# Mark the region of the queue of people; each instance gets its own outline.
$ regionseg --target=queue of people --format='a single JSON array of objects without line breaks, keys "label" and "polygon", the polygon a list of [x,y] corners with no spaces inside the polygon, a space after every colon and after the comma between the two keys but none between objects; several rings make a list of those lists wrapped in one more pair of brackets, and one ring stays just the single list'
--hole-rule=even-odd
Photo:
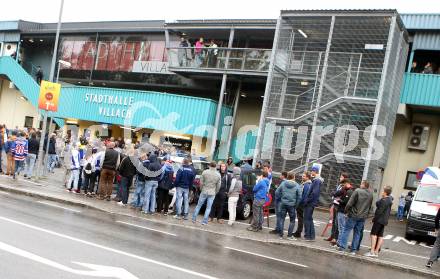
[{"label": "queue of people", "polygon": [[[112,199],[122,206],[129,205],[129,189],[133,184],[135,189],[130,202],[132,208],[140,210],[145,214],[159,214],[168,215],[170,208],[170,190],[175,188],[176,200],[173,210],[175,219],[188,220],[191,215],[192,222],[196,224],[201,208],[206,208],[200,225],[206,225],[210,222],[223,223],[224,208],[225,203],[229,214],[228,225],[233,226],[236,219],[237,204],[243,187],[243,174],[250,171],[254,172],[259,176],[253,189],[252,220],[247,230],[254,232],[262,231],[264,216],[263,211],[268,202],[272,180],[272,171],[269,162],[258,162],[256,170],[246,161],[239,167],[235,166],[231,158],[224,162],[211,162],[208,168],[201,173],[199,186],[200,194],[197,205],[190,216],[189,193],[196,177],[196,173],[190,157],[184,158],[182,166],[175,172],[169,157],[161,150],[155,149],[149,152],[142,152],[133,144],[127,144],[112,139],[104,141],[102,150],[82,140],[68,145],[63,158],[70,163],[64,165],[68,179],[65,186],[69,192],[79,193],[83,191],[86,196],[110,201],[114,191],[114,184],[117,184],[116,196]],[[320,176],[320,168],[313,167],[308,171],[301,174],[301,184],[293,172],[282,172],[281,181],[275,192],[274,198],[276,218],[276,226],[272,233],[284,238],[284,225],[288,215],[287,240],[297,240],[303,236],[305,241],[315,241],[314,210],[318,204],[323,180]],[[362,181],[358,189],[353,186],[347,173],[341,173],[337,187],[333,194],[332,215],[332,231],[330,237],[326,239],[339,251],[349,250],[354,256],[359,252],[365,225],[373,204],[373,197],[368,181]],[[0,126],[1,143],[8,157],[7,173],[14,178],[22,172],[27,177],[31,177],[38,150],[39,143],[36,132],[11,131],[9,136],[5,126]],[[384,241],[384,231],[388,223],[393,202],[391,186],[385,186],[381,197],[376,203],[370,236],[371,248],[365,256],[378,257]],[[51,173],[57,160],[56,145],[56,133],[46,140],[48,151],[47,169]],[[405,196],[400,196],[397,217],[399,221],[410,207],[413,195],[411,191]],[[426,266],[431,267],[438,254],[440,247],[440,241],[438,237],[429,261]],[[440,210],[436,220],[436,230],[439,230]],[[353,234],[351,244],[348,245],[349,234]]]}]

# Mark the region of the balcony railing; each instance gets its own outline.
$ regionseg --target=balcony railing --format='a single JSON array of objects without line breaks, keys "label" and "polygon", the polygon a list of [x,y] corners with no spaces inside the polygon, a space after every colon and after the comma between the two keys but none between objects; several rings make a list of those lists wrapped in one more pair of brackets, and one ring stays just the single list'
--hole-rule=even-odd
[{"label": "balcony railing", "polygon": [[404,104],[408,104],[424,106],[429,106],[440,107],[440,74],[431,74],[409,73],[405,73],[403,86],[402,87],[401,97],[400,101]]},{"label": "balcony railing", "polygon": [[255,73],[260,74],[264,74],[268,72],[270,62],[271,50],[267,49],[239,48],[211,48],[207,47],[199,49],[192,47],[177,47],[168,49],[168,59],[170,70],[198,70],[227,71]]}]

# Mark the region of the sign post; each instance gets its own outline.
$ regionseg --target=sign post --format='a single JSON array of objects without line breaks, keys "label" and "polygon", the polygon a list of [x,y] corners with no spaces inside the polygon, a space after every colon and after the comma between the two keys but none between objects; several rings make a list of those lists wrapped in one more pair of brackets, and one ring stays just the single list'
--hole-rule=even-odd
[{"label": "sign post", "polygon": [[59,97],[61,86],[60,84],[46,81],[41,81],[39,98],[38,103],[38,108],[44,111],[44,117],[43,124],[40,141],[37,162],[37,170],[36,174],[37,180],[41,174],[41,170],[43,159],[43,147],[46,133],[47,125],[47,117],[49,111],[56,112],[58,108]]}]

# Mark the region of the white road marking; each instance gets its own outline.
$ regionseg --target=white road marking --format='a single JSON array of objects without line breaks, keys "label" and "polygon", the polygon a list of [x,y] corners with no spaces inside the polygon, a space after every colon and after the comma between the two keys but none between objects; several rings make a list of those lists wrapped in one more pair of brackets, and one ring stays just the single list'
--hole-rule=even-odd
[{"label": "white road marking", "polygon": [[138,278],[126,270],[122,268],[107,266],[97,265],[84,263],[74,262],[75,263],[83,266],[93,270],[80,270],[74,269],[51,260],[37,255],[2,242],[0,242],[0,249],[5,251],[28,259],[60,270],[74,274],[83,276],[100,277],[107,277],[123,279],[138,279]]},{"label": "white road marking", "polygon": [[127,225],[135,227],[140,228],[147,230],[164,234],[176,237],[178,236],[175,234],[163,231],[150,228],[144,226],[138,225],[131,223],[120,221],[115,221],[118,223]]},{"label": "white road marking", "polygon": [[308,266],[301,264],[293,262],[287,261],[281,259],[275,258],[260,254],[247,251],[238,249],[225,246],[224,248],[226,249],[252,255],[268,259],[281,262],[284,263],[293,265],[305,268],[308,268]]},{"label": "white road marking", "polygon": [[433,247],[434,246],[430,246],[423,242],[420,242],[419,245],[425,248],[427,248],[432,249]]},{"label": "white road marking", "polygon": [[[429,259],[429,257],[425,257],[411,254],[402,252],[400,252],[388,249],[382,249],[381,252],[387,252],[394,253],[407,256],[415,257],[423,259]],[[360,246],[364,248],[370,249],[371,247],[363,245]]]},{"label": "white road marking", "polygon": [[193,275],[203,278],[214,279],[218,279],[212,276],[200,273],[190,270],[176,266],[140,256],[126,252],[98,244],[73,237],[35,226],[31,225],[18,221],[4,217],[0,216],[0,220],[1,220],[15,224],[32,229],[38,231],[46,233],[66,239],[87,245],[98,248],[118,254],[136,259],[146,262],[151,263],[171,269]]},{"label": "white road marking", "polygon": [[382,238],[385,240],[389,240],[393,238],[395,236],[393,235],[386,235],[386,236]]},{"label": "white road marking", "polygon": [[3,195],[10,195],[10,193],[1,191],[0,190],[0,194]]},{"label": "white road marking", "polygon": [[416,243],[416,241],[410,241],[404,238],[405,237],[400,237],[398,236],[394,238],[393,241],[394,242],[398,242],[403,241],[407,244],[411,245],[415,245]]},{"label": "white road marking", "polygon": [[62,209],[73,212],[77,213],[81,213],[81,211],[65,207],[54,204],[44,201],[37,201],[38,203],[53,207]]}]

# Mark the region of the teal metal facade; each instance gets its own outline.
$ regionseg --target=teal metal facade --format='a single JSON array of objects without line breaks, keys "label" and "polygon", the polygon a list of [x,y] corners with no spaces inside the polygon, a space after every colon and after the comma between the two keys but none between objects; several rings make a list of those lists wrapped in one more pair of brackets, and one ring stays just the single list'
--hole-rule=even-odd
[{"label": "teal metal facade", "polygon": [[440,14],[400,14],[401,18],[406,28],[406,29],[421,30],[425,30],[440,29]]},{"label": "teal metal facade", "polygon": [[[58,112],[51,115],[58,118],[70,118],[124,126],[148,128],[198,136],[210,136],[203,127],[214,126],[217,102],[208,99],[184,96],[159,92],[130,90],[107,88],[73,86],[71,87],[63,87],[60,96]],[[6,75],[34,106],[38,105],[39,86],[31,76],[18,64],[10,57],[0,57],[0,74]],[[230,107],[224,106],[222,110],[222,120],[226,115],[231,115],[232,111]],[[221,131],[223,124],[223,119],[218,130]]]},{"label": "teal metal facade", "polygon": [[400,102],[404,104],[418,105],[422,106],[439,107],[440,105],[440,75],[428,74],[405,73],[403,86],[400,98]]}]

